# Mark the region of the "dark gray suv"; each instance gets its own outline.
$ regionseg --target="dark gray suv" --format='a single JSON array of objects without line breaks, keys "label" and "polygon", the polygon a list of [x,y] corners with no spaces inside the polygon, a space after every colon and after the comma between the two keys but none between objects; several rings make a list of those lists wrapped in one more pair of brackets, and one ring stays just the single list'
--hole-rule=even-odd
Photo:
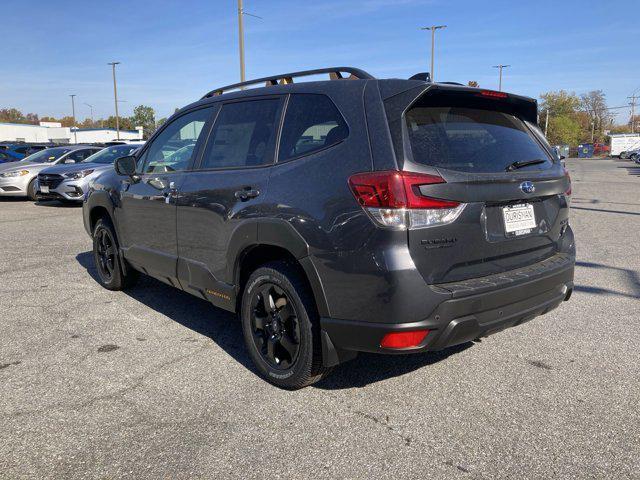
[{"label": "dark gray suv", "polygon": [[[114,170],[97,178],[84,201],[84,223],[94,242],[94,256],[102,285],[115,290],[129,286],[140,271],[240,315],[246,345],[260,375],[283,388],[299,388],[321,379],[333,366],[355,357],[357,352],[408,353],[438,350],[473,340],[522,323],[553,309],[572,295],[575,254],[574,237],[569,224],[570,178],[537,126],[537,103],[532,99],[512,94],[420,80],[376,79],[359,69],[341,67],[280,75],[217,89],[176,113],[135,156],[117,159]],[[331,80],[294,83],[294,78],[328,73]],[[258,88],[240,89],[258,83]]]}]

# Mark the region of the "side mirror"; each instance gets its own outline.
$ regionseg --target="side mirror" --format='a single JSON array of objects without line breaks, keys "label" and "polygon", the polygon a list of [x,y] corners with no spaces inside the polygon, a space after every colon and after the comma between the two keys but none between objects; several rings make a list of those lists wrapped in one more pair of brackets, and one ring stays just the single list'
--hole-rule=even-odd
[{"label": "side mirror", "polygon": [[114,167],[115,171],[120,175],[124,175],[132,177],[136,174],[136,157],[131,155],[122,157],[115,160]]}]

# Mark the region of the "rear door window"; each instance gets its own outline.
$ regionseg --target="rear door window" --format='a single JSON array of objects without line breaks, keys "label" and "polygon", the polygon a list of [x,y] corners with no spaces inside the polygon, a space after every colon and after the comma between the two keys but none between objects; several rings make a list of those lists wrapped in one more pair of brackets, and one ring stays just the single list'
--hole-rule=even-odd
[{"label": "rear door window", "polygon": [[280,117],[282,100],[279,96],[268,99],[250,100],[224,104],[221,108],[210,136],[207,145],[200,168],[204,169],[256,167],[273,163],[277,129]]},{"label": "rear door window", "polygon": [[349,130],[343,117],[334,104],[327,96],[319,94],[293,94],[290,98],[286,111],[279,151],[279,161],[283,162],[297,157],[315,152],[339,143],[348,136]]},{"label": "rear door window", "polygon": [[540,161],[540,163],[522,168],[519,170],[540,170],[552,167],[552,159],[522,120],[513,115],[504,112],[462,107],[425,107],[414,107],[405,114],[411,149],[414,162],[431,166],[467,172],[482,173],[505,172],[509,166],[517,162]]}]

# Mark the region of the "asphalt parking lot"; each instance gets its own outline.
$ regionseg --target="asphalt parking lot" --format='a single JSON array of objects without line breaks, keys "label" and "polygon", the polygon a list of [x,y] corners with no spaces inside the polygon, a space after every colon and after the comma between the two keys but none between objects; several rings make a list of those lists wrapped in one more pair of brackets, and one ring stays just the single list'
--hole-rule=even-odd
[{"label": "asphalt parking lot", "polygon": [[84,231],[79,208],[10,200],[0,202],[0,477],[115,478],[199,477],[272,478],[328,477],[333,478],[606,478],[640,478],[640,252],[640,168],[626,160],[573,160],[568,161],[573,180],[572,222],[578,245],[576,290],[571,300],[546,316],[475,343],[440,353],[400,357],[364,355],[342,366],[320,384],[295,392],[281,391],[258,378],[244,349],[240,327],[233,317],[196,298],[147,277],[128,293],[106,291],[95,282],[90,240]]}]

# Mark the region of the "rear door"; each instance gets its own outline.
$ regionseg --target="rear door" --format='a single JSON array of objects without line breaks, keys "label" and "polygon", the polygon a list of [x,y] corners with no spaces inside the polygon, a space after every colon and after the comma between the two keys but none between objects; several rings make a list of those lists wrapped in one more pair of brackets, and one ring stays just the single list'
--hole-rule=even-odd
[{"label": "rear door", "polygon": [[177,260],[176,205],[178,188],[184,179],[184,172],[189,169],[201,144],[202,133],[212,116],[213,106],[193,110],[178,117],[165,126],[161,132],[152,139],[139,160],[140,173],[136,179],[123,178],[122,182],[120,207],[116,211],[121,245],[128,260],[151,275],[169,284],[177,286],[176,270]]},{"label": "rear door", "polygon": [[222,308],[233,308],[231,295],[232,271],[236,251],[244,244],[257,241],[257,226],[251,220],[260,214],[260,209],[268,186],[269,168],[274,162],[275,148],[283,103],[283,96],[270,96],[222,103],[200,161],[179,187],[179,202],[177,212],[177,228],[179,261],[178,274],[180,283],[185,290],[208,299]]},{"label": "rear door", "polygon": [[402,169],[439,175],[444,182],[415,187],[418,193],[428,197],[459,202],[463,209],[452,223],[409,230],[409,247],[414,261],[429,283],[443,283],[494,274],[536,263],[557,253],[568,219],[567,177],[564,170],[533,123],[535,118],[523,113],[532,110],[518,108],[520,103],[499,92],[426,93],[405,112],[403,130],[408,150]]}]

